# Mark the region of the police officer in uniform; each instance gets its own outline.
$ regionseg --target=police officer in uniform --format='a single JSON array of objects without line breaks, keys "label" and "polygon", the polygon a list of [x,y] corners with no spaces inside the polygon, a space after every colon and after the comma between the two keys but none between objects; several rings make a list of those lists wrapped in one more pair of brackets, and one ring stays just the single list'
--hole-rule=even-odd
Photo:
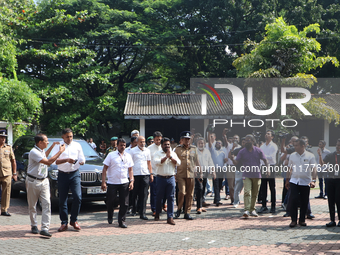
[{"label": "police officer in uniform", "polygon": [[109,153],[117,150],[117,143],[118,137],[112,137],[110,140],[110,146],[111,147],[107,148],[105,156],[105,159]]},{"label": "police officer in uniform", "polygon": [[175,152],[182,163],[177,168],[176,180],[178,183],[179,192],[178,193],[178,209],[175,215],[177,219],[180,215],[183,204],[185,199],[184,219],[193,220],[193,219],[190,215],[193,198],[195,183],[195,177],[201,178],[199,176],[195,176],[195,167],[200,165],[198,159],[198,154],[197,147],[190,144],[191,137],[191,133],[188,131],[183,131],[180,136],[184,143],[176,147]]},{"label": "police officer in uniform", "polygon": [[6,130],[0,130],[0,183],[2,186],[1,212],[1,216],[12,216],[7,211],[9,207],[10,203],[11,184],[11,180],[17,181],[16,164],[15,157],[11,146],[4,143],[7,137]]}]

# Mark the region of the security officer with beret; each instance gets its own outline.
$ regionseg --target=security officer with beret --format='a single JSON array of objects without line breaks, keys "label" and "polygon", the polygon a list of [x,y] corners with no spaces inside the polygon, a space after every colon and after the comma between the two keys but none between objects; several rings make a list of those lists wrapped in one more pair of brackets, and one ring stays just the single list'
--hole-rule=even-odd
[{"label": "security officer with beret", "polygon": [[7,211],[9,207],[10,203],[11,184],[11,180],[17,181],[16,164],[15,157],[11,146],[6,144],[5,143],[7,135],[5,130],[0,130],[0,183],[2,186],[1,212],[1,216],[12,216]]},{"label": "security officer with beret", "polygon": [[180,215],[181,209],[183,207],[184,199],[185,196],[185,199],[184,219],[193,220],[193,219],[190,215],[193,198],[195,183],[195,167],[198,166],[200,170],[200,165],[198,159],[198,154],[197,147],[190,144],[191,142],[191,133],[188,131],[183,131],[180,136],[184,143],[176,147],[175,152],[181,161],[181,165],[177,167],[176,181],[178,182],[178,190],[179,188],[178,197],[178,209],[175,215],[177,219]]},{"label": "security officer with beret", "polygon": [[110,140],[110,146],[111,147],[107,148],[105,156],[105,159],[109,153],[117,150],[117,143],[118,137],[112,137]]}]

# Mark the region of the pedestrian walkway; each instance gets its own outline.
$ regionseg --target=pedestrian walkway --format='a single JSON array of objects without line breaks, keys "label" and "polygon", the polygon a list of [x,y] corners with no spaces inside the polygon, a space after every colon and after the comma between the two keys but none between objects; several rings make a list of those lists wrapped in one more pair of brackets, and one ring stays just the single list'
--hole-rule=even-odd
[{"label": "pedestrian walkway", "polygon": [[[290,218],[283,218],[284,211],[279,209],[281,204],[277,202],[277,210],[275,214],[266,213],[256,218],[252,217],[245,219],[241,217],[243,210],[243,203],[237,208],[226,204],[231,202],[224,200],[225,204],[219,207],[210,206],[205,213],[198,215],[192,210],[193,221],[184,220],[183,218],[175,220],[176,226],[166,225],[166,214],[161,214],[161,220],[156,222],[152,220],[151,211],[148,207],[148,221],[140,220],[138,216],[128,216],[126,222],[129,228],[125,229],[119,228],[116,218],[112,225],[107,224],[107,216],[104,203],[100,203],[95,206],[84,206],[79,217],[79,223],[83,229],[79,232],[71,230],[60,233],[56,231],[60,225],[58,214],[54,213],[52,217],[52,222],[50,232],[54,235],[50,240],[30,233],[29,217],[27,210],[27,204],[25,200],[13,199],[10,211],[13,217],[0,217],[0,254],[87,254],[225,254],[340,254],[340,227],[325,228],[325,224],[329,222],[327,200],[319,199],[314,199],[319,190],[315,189],[310,192],[312,213],[317,217],[312,220],[306,220],[307,227],[289,228]],[[278,179],[278,191],[280,193],[279,183],[283,181]],[[212,198],[208,196],[208,202],[212,203]],[[118,216],[116,210],[114,217]]]}]

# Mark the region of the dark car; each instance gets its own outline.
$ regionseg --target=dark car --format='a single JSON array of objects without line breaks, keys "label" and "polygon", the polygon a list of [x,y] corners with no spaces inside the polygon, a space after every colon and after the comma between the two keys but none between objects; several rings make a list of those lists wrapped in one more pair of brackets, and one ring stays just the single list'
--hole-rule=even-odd
[{"label": "dark car", "polygon": [[[99,155],[85,140],[78,138],[74,138],[73,141],[78,142],[81,146],[87,162],[79,167],[81,178],[82,200],[85,201],[105,201],[106,197],[106,192],[103,192],[101,188],[103,160]],[[12,196],[18,196],[21,190],[26,192],[25,181],[27,173],[28,157],[29,151],[35,146],[34,136],[22,136],[14,143],[13,148],[16,159],[17,165],[18,180],[12,183]],[[58,196],[58,183],[57,179],[58,175],[58,170],[57,165],[53,164],[48,167],[48,178],[50,182],[51,198],[52,207],[57,207],[59,199]],[[60,138],[48,137],[50,147],[55,141],[59,142],[63,140]],[[69,193],[69,198],[72,199],[70,191]]]}]

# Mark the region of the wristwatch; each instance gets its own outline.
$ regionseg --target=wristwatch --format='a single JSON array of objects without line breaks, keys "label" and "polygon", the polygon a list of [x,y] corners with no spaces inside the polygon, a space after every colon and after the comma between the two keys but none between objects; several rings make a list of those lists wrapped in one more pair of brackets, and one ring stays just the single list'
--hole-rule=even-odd
[{"label": "wristwatch", "polygon": [[17,175],[17,173],[13,173],[13,175]]},{"label": "wristwatch", "polygon": [[316,180],[312,180],[312,182],[316,182]]}]

